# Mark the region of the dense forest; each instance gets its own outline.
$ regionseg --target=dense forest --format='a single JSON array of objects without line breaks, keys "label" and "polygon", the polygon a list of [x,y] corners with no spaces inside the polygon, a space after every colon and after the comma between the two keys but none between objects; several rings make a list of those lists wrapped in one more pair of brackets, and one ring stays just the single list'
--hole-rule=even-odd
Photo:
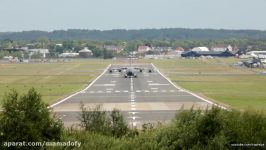
[{"label": "dense forest", "polygon": [[124,30],[120,29],[100,31],[101,30],[86,30],[78,29],[60,30],[56,30],[51,32],[43,31],[34,31],[12,32],[0,32],[0,40],[8,39],[17,40],[35,40],[41,37],[46,37],[51,40],[98,40],[102,41],[109,40],[219,40],[231,38],[240,38],[257,40],[258,39],[262,40],[266,39],[266,31],[254,30],[226,30],[222,29],[218,30],[212,29],[195,29],[173,28],[167,29],[151,29],[129,30]]}]

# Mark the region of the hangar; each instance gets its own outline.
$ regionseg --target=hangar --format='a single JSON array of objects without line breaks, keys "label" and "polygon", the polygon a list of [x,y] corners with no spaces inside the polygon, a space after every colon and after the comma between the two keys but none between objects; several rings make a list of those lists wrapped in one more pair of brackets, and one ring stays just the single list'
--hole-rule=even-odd
[{"label": "hangar", "polygon": [[188,51],[181,54],[182,57],[198,57],[205,56],[220,57],[232,57],[236,55],[232,52],[228,51],[221,51],[223,52],[219,51]]}]

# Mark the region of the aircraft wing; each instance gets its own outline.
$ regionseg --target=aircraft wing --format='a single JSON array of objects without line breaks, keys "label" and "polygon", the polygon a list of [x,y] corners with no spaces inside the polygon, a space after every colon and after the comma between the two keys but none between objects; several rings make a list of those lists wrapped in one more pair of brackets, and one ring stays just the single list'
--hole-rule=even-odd
[{"label": "aircraft wing", "polygon": [[108,69],[109,73],[111,73],[115,71],[122,72],[122,71],[127,69],[127,67],[123,67],[119,68],[112,68]]},{"label": "aircraft wing", "polygon": [[150,73],[151,72],[153,72],[153,69],[151,68],[137,67],[136,67],[133,69],[139,70],[141,72],[146,71]]}]

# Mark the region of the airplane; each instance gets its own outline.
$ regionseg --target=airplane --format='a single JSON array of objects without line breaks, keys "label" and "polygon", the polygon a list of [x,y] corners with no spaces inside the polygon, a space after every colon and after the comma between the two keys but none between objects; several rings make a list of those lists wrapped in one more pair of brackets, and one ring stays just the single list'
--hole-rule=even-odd
[{"label": "airplane", "polygon": [[115,71],[117,71],[121,73],[121,72],[125,72],[124,77],[127,78],[133,77],[137,78],[137,72],[139,71],[141,74],[144,70],[148,70],[149,74],[150,73],[154,70],[151,68],[147,68],[137,67],[133,67],[132,65],[132,61],[133,55],[129,55],[129,67],[127,67],[113,68],[109,69],[109,73],[111,73]]},{"label": "airplane", "polygon": [[150,74],[153,70],[151,68],[147,68],[135,67],[130,67],[132,66],[128,67],[114,68],[109,69],[109,73],[113,73],[114,71],[123,72],[125,73],[124,76],[126,78],[134,77],[137,78],[137,72],[140,72],[141,73],[145,70],[147,70]]},{"label": "airplane", "polygon": [[244,65],[247,67],[252,68],[265,68],[266,64],[265,66],[266,62],[265,64],[266,60],[266,55],[263,55],[266,53],[261,52],[262,54],[259,53],[259,51],[251,51],[253,52],[248,52],[247,58],[252,58],[248,60],[243,60],[242,63]]}]

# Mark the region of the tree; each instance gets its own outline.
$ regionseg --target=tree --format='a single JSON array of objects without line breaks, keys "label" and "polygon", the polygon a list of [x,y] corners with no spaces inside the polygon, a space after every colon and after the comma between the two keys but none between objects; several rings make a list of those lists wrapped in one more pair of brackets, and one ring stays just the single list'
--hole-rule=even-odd
[{"label": "tree", "polygon": [[105,135],[110,135],[110,125],[111,123],[108,117],[107,116],[105,111],[101,111],[101,105],[97,105],[96,107],[92,109],[93,108],[87,108],[83,105],[85,104],[81,104],[81,111],[82,111],[80,116],[81,126],[82,127],[87,131],[104,134]]},{"label": "tree", "polygon": [[81,127],[85,129],[85,131],[88,131],[94,133],[98,133],[104,135],[116,137],[121,137],[129,133],[130,131],[126,122],[125,121],[123,116],[119,110],[114,109],[110,114],[103,110],[102,109],[101,105],[98,105],[94,108],[86,108],[83,103],[82,105],[81,103],[81,111],[82,111],[80,115]]},{"label": "tree", "polygon": [[1,48],[4,49],[9,49],[13,48],[12,45],[13,41],[9,39],[6,39],[2,41],[1,44]]},{"label": "tree", "polygon": [[114,57],[113,52],[109,51],[105,49],[103,51],[103,58],[105,59],[109,59]]},{"label": "tree", "polygon": [[23,141],[28,142],[34,142],[60,140],[63,130],[63,126],[62,122],[58,120],[51,116],[49,109],[47,107],[48,105],[42,102],[41,95],[33,88],[28,91],[28,93],[21,96],[13,89],[9,94],[4,97],[3,110],[2,114],[0,118],[0,137],[1,143],[5,141],[19,142]]},{"label": "tree", "polygon": [[43,36],[39,38],[38,41],[39,46],[37,47],[42,48],[47,48],[48,45],[50,41],[49,41],[48,37],[44,36]]},{"label": "tree", "polygon": [[127,134],[129,130],[127,123],[125,121],[123,116],[119,110],[115,109],[111,112],[111,123],[112,135],[115,137],[122,137],[122,136]]},{"label": "tree", "polygon": [[99,57],[103,56],[103,50],[98,48],[93,48],[91,49],[93,54],[95,57]]}]

